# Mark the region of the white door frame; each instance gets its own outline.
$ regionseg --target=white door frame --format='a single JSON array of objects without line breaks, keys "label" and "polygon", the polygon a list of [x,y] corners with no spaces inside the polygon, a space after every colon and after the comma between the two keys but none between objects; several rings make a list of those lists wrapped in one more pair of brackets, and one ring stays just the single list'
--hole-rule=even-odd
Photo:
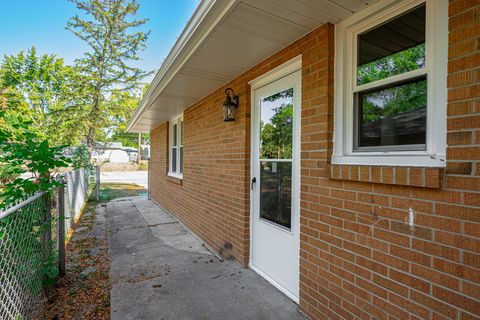
[{"label": "white door frame", "polygon": [[[298,71],[300,74],[300,84],[301,82],[301,76],[302,56],[299,55],[294,58],[277,67],[257,78],[249,82],[251,89],[251,143],[250,147],[251,151],[250,164],[250,183],[255,174],[254,170],[255,166],[254,162],[258,159],[258,150],[254,150],[258,145],[258,137],[254,132],[257,121],[257,116],[255,96],[255,91],[269,84]],[[301,127],[301,84],[299,88],[295,88],[297,97],[300,97],[299,101],[295,101],[294,106],[293,149],[292,166],[292,227],[296,227],[296,238],[298,250],[298,258],[300,255],[300,159]],[[254,239],[253,234],[254,212],[255,208],[254,197],[254,190],[250,187],[250,236],[249,267],[258,273],[268,281],[294,301],[299,303],[299,292],[295,294],[287,290],[279,283],[257,268],[252,264],[253,254],[253,243]],[[254,188],[257,188],[258,182]],[[256,177],[258,181],[260,177]]]}]

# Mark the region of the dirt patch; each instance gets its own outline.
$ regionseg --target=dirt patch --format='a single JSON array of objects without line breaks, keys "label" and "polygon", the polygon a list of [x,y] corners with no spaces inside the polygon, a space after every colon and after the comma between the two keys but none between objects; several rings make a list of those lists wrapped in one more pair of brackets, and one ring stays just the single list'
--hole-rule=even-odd
[{"label": "dirt patch", "polygon": [[58,281],[50,293],[43,314],[43,319],[53,320],[68,319],[110,319],[110,287],[109,274],[110,264],[105,225],[103,236],[93,237],[96,214],[94,205],[89,205],[80,219],[74,227],[75,232],[66,249],[66,275]]}]

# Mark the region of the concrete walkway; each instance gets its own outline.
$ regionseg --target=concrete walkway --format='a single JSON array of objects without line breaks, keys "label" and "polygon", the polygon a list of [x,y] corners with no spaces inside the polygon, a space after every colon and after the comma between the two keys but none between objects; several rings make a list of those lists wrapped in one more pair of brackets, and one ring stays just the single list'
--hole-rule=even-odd
[{"label": "concrete walkway", "polygon": [[138,319],[172,319],[177,320],[200,319],[253,319],[304,319],[298,311],[298,306],[253,271],[241,267],[238,263],[231,261],[221,262],[204,247],[194,236],[189,233],[172,217],[152,202],[140,197],[117,199],[107,205],[107,217],[109,248],[111,263],[110,275],[112,284],[111,295],[111,320]]}]

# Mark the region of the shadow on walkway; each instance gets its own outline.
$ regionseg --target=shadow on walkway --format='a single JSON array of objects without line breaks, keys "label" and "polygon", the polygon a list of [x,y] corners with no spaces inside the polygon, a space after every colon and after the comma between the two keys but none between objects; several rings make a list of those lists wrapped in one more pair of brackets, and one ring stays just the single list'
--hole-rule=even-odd
[{"label": "shadow on walkway", "polygon": [[194,236],[189,233],[171,216],[152,202],[142,197],[134,197],[120,199],[110,202],[107,207],[109,253],[111,258],[110,278],[112,283],[111,296],[111,320],[138,319],[173,319],[178,320],[201,319],[304,319],[298,311],[298,306],[252,270],[242,268],[238,263],[231,261],[221,262],[204,247]]}]

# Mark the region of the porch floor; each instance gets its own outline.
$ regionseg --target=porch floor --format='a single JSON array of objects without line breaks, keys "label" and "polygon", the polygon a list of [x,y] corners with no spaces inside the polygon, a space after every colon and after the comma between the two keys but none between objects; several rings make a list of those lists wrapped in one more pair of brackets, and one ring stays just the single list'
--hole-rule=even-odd
[{"label": "porch floor", "polygon": [[220,261],[211,253],[191,234],[180,225],[177,220],[152,202],[142,197],[133,197],[114,200],[107,204],[107,213],[109,252],[111,260],[110,278],[112,283],[111,296],[111,320],[138,319],[146,320],[153,319],[281,319],[304,319],[298,310],[298,306],[252,270],[242,268],[236,261]]}]

